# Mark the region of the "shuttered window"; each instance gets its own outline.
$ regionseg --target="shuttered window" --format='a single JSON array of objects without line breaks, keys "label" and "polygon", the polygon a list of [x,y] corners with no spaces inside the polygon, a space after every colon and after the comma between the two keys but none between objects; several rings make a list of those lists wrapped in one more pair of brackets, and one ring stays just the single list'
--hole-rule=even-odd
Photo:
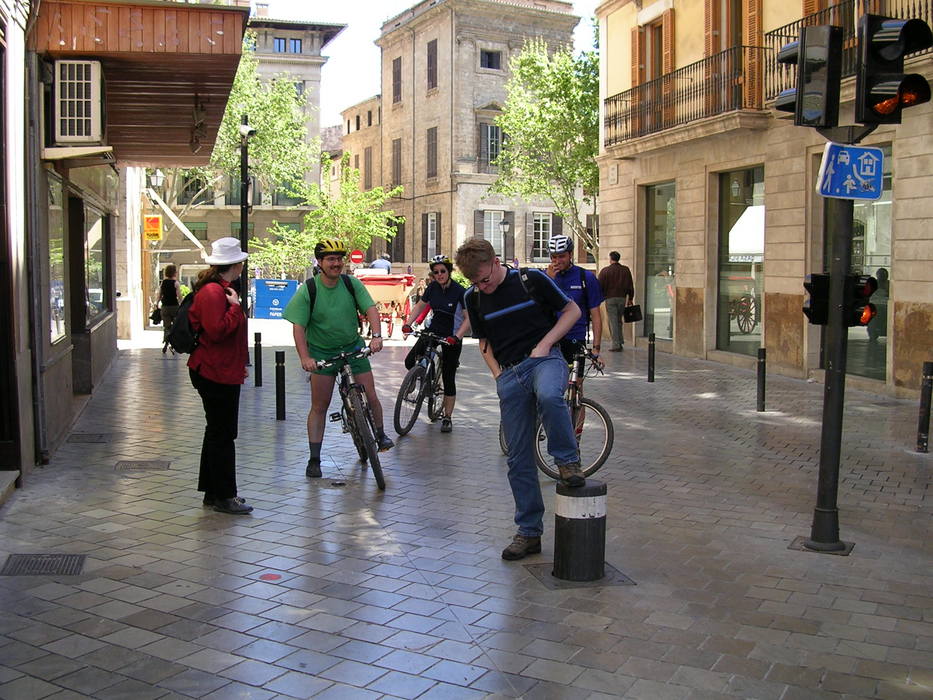
[{"label": "shuttered window", "polygon": [[426,141],[426,178],[437,178],[437,127],[427,128]]},{"label": "shuttered window", "polygon": [[430,90],[436,88],[438,83],[437,76],[437,39],[428,42],[427,47],[427,89]]},{"label": "shuttered window", "polygon": [[393,59],[392,66],[392,99],[393,103],[397,103],[401,101],[401,86],[402,76],[401,57]]},{"label": "shuttered window", "polygon": [[397,186],[401,184],[401,152],[402,142],[401,138],[392,139],[392,178],[391,183],[393,187]]}]

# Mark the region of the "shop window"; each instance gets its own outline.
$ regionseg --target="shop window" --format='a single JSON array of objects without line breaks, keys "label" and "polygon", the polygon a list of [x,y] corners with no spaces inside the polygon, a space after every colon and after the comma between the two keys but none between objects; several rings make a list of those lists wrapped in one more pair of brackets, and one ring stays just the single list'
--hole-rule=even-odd
[{"label": "shop window", "polygon": [[645,336],[654,333],[657,338],[672,339],[673,335],[676,293],[675,286],[675,248],[676,232],[675,183],[669,182],[645,187],[645,297],[643,305],[645,326],[644,330]]}]

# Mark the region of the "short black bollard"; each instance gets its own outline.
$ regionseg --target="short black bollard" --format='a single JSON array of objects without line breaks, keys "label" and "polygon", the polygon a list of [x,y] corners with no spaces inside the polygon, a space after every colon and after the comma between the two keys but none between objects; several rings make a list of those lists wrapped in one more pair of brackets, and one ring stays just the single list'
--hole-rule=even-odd
[{"label": "short black bollard", "polygon": [[933,396],[933,362],[924,362],[922,370],[921,398],[919,414],[917,445],[917,451],[921,453],[928,453],[928,445],[931,415],[931,396]]},{"label": "short black bollard", "polygon": [[655,333],[649,334],[648,357],[648,382],[654,382],[655,376]]},{"label": "short black bollard", "polygon": [[262,369],[262,355],[261,332],[254,332],[254,354],[255,358],[254,375],[254,382],[256,387],[261,387],[263,384]]},{"label": "short black bollard", "polygon": [[605,574],[606,502],[607,487],[604,482],[587,480],[584,486],[573,488],[558,482],[556,489],[554,564],[552,574],[555,578],[571,581],[594,581],[603,578]]},{"label": "short black bollard", "polygon": [[758,348],[757,378],[757,412],[765,412],[766,382],[766,348]]},{"label": "short black bollard", "polygon": [[281,421],[285,420],[285,351],[275,351],[276,397],[276,419]]}]

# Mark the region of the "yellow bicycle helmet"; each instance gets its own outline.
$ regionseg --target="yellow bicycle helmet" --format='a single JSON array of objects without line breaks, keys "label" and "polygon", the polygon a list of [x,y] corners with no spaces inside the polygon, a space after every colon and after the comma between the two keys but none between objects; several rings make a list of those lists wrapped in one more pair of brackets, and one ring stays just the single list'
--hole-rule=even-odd
[{"label": "yellow bicycle helmet", "polygon": [[347,254],[346,245],[338,239],[328,238],[320,241],[315,245],[314,252],[315,258],[320,259],[327,255],[340,255],[344,256]]}]

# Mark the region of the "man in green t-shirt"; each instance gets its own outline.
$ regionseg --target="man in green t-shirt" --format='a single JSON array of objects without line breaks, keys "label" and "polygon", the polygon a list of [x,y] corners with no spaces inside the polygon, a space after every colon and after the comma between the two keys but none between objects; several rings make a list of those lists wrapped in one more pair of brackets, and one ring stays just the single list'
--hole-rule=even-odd
[{"label": "man in green t-shirt", "polygon": [[[309,319],[310,298],[307,285],[302,285],[284,309],[283,318],[293,323],[293,335],[302,368],[310,373],[311,405],[307,420],[310,455],[306,470],[306,477],[321,478],[321,451],[326,417],[338,371],[337,366],[318,371],[316,359],[325,359],[341,353],[362,349],[365,343],[359,334],[358,313],[365,314],[372,329],[381,329],[381,322],[378,310],[365,286],[355,277],[348,278],[353,287],[352,294],[341,278],[346,252],[346,246],[336,239],[325,239],[316,244],[314,252],[321,272],[313,278],[316,299]],[[381,452],[395,445],[384,432],[382,408],[377,396],[371,366],[367,358],[357,358],[349,362],[356,381],[364,387],[376,426],[376,439]],[[381,333],[374,332],[369,346],[374,354],[383,348]]]}]

